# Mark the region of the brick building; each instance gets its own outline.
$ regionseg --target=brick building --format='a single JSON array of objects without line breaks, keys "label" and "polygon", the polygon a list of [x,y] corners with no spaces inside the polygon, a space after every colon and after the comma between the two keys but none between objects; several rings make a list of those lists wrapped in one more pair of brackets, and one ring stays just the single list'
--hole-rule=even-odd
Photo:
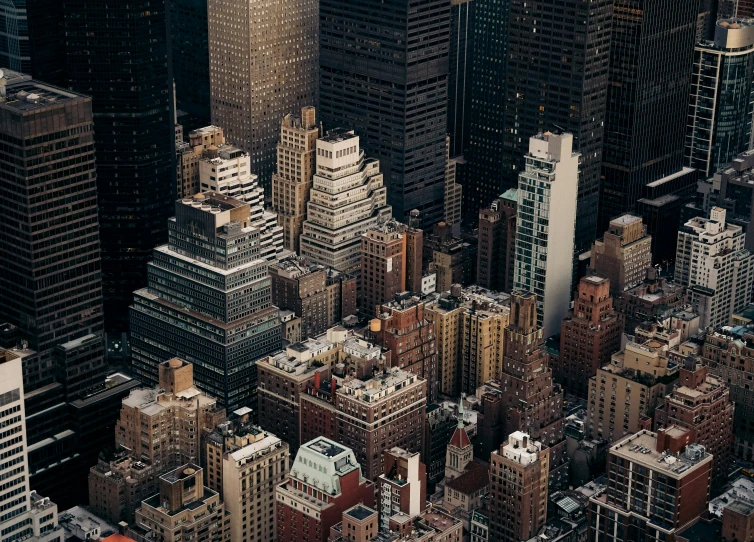
[{"label": "brick building", "polygon": [[403,514],[411,517],[415,517],[425,510],[427,505],[427,486],[426,467],[420,460],[419,452],[410,453],[398,446],[384,452],[384,473],[377,478],[377,486],[379,500],[380,522],[381,530],[388,530],[391,517],[396,514]]},{"label": "brick building", "polygon": [[651,266],[652,260],[651,249],[652,237],[646,234],[646,227],[640,217],[626,214],[610,221],[609,228],[605,233],[603,239],[595,241],[591,251],[590,267],[599,275],[610,279],[611,294],[616,297],[625,290],[639,284],[644,279],[646,267]]},{"label": "brick building", "polygon": [[302,321],[302,338],[314,337],[323,333],[334,323],[334,315],[330,313],[329,308],[326,274],[326,270],[323,266],[309,263],[304,259],[293,255],[268,266],[268,271],[271,277],[272,289],[272,303],[279,308],[293,311]]},{"label": "brick building", "polygon": [[643,282],[622,292],[619,296],[614,297],[614,307],[625,318],[625,331],[632,334],[635,327],[644,321],[654,319],[670,309],[679,309],[684,305],[685,301],[684,289],[681,285],[670,281],[660,276],[658,270],[654,268],[647,268]]},{"label": "brick building", "polygon": [[506,191],[491,203],[490,207],[479,212],[478,235],[477,285],[497,291],[511,292],[513,288],[513,265],[515,257],[516,215],[518,201],[517,189],[513,188]]}]

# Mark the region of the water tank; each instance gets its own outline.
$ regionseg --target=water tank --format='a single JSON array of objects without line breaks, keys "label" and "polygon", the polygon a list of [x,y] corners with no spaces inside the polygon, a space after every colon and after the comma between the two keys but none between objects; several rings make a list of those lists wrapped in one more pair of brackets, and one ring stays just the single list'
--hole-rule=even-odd
[{"label": "water tank", "polygon": [[381,331],[381,320],[377,318],[375,318],[370,321],[370,331],[374,333],[377,333]]}]

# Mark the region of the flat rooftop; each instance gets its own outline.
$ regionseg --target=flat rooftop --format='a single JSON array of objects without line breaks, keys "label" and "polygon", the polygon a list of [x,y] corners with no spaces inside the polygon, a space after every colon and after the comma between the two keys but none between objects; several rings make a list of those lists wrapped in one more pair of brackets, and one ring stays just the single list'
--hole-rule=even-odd
[{"label": "flat rooftop", "polygon": [[329,439],[321,438],[310,442],[304,445],[307,448],[314,451],[319,454],[329,458],[333,458],[347,451],[347,449],[338,445]]},{"label": "flat rooftop", "polygon": [[353,130],[339,127],[329,130],[328,130],[325,135],[318,139],[327,142],[334,143],[348,140],[357,137]]},{"label": "flat rooftop", "polygon": [[[672,454],[657,451],[657,434],[647,431],[643,431],[622,440],[610,448],[610,453],[647,467],[657,472],[661,472],[671,477],[678,478],[685,476],[689,471],[695,470],[703,464],[710,462],[712,457],[702,446],[692,444],[686,447],[686,451],[676,456]],[[694,456],[690,451],[699,451],[698,456]]]},{"label": "flat rooftop", "polygon": [[354,518],[360,521],[362,521],[373,515],[377,513],[375,510],[359,504],[348,510],[345,513]]},{"label": "flat rooftop", "polygon": [[21,112],[30,112],[68,103],[74,101],[88,99],[87,96],[34,80],[30,76],[9,70],[3,69],[4,77],[7,82],[5,101],[0,102],[0,107]]},{"label": "flat rooftop", "polygon": [[199,193],[192,196],[192,197],[183,199],[184,203],[193,201],[208,205],[211,207],[216,207],[223,211],[229,210],[245,206],[249,206],[249,203],[241,201],[231,197],[212,191]]},{"label": "flat rooftop", "polygon": [[625,214],[610,221],[611,224],[622,225],[629,225],[637,222],[641,222],[642,218],[629,214]]}]

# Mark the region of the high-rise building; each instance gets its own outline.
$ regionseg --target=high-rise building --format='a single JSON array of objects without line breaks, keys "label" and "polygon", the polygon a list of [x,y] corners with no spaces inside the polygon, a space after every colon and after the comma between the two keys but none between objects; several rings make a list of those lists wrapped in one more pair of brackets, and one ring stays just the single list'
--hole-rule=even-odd
[{"label": "high-rise building", "polygon": [[685,132],[699,2],[695,1],[678,3],[673,0],[615,0],[613,10],[612,31],[610,41],[610,55],[600,191],[598,231],[604,231],[611,219],[632,210],[637,200],[645,196],[645,186],[682,170]]},{"label": "high-rise building", "polygon": [[377,307],[378,325],[375,341],[390,352],[390,365],[417,375],[427,382],[426,398],[430,403],[437,400],[438,359],[434,324],[425,317],[425,301],[407,292],[395,296],[394,300],[381,304]]},{"label": "high-rise building", "polygon": [[587,398],[589,386],[589,379],[597,374],[598,369],[610,362],[612,354],[620,350],[623,327],[623,320],[613,308],[613,302],[610,292],[610,280],[596,275],[591,275],[581,279],[574,300],[574,306],[562,323],[560,337],[560,352],[552,364],[553,378],[569,392]]},{"label": "high-rise building", "polygon": [[469,135],[469,118],[471,107],[471,89],[472,63],[474,56],[474,31],[476,27],[475,10],[476,0],[451,0],[451,5],[448,93],[447,130],[449,137],[449,157],[456,157],[463,154],[468,147]]},{"label": "high-rise building", "polygon": [[270,265],[268,269],[271,278],[272,290],[272,303],[280,309],[293,311],[302,321],[302,338],[315,337],[325,332],[330,327],[335,324],[334,314],[329,310],[326,269],[322,265],[311,264],[303,258],[292,255]]},{"label": "high-rise building", "polygon": [[272,176],[272,208],[278,215],[278,220],[284,231],[284,248],[300,254],[300,237],[302,233],[315,167],[316,142],[320,134],[319,129],[316,124],[316,112],[313,106],[302,107],[300,118],[288,113],[281,122],[280,137],[277,147],[277,170]]},{"label": "high-rise building", "polygon": [[450,2],[446,0],[430,0],[419,2],[391,2],[378,9],[357,9],[339,0],[320,1],[320,105],[323,121],[327,127],[347,125],[360,135],[369,154],[380,160],[393,216],[406,224],[412,209],[420,210],[423,230],[442,219],[444,211],[445,162],[448,100],[448,63],[450,43]]},{"label": "high-rise building", "polygon": [[702,445],[694,444],[693,435],[687,430],[677,427],[672,427],[653,433],[645,429],[609,447],[607,463],[607,490],[590,498],[590,511],[591,525],[589,535],[590,540],[602,540],[606,542],[618,542],[624,540],[672,539],[678,530],[697,518],[705,510],[709,499],[711,458]]},{"label": "high-rise building", "polygon": [[392,211],[386,203],[386,192],[378,160],[367,158],[360,146],[360,138],[351,130],[335,129],[329,131],[318,139],[316,145],[316,169],[300,240],[301,255],[312,261],[345,273],[357,272],[360,264],[361,235],[369,229],[388,220]]},{"label": "high-rise building", "polygon": [[170,220],[170,242],[156,248],[149,269],[149,287],[135,291],[131,311],[131,349],[133,370],[143,382],[157,383],[157,363],[176,356],[193,361],[197,388],[215,397],[230,412],[244,406],[256,408],[256,361],[281,347],[281,330],[277,308],[271,304],[271,280],[268,274],[268,261],[262,256],[266,245],[264,232],[251,223],[251,205],[214,192],[206,192],[175,202],[175,218]]},{"label": "high-rise building", "polygon": [[647,268],[651,266],[652,260],[651,246],[652,237],[646,234],[646,229],[641,218],[629,214],[625,214],[610,221],[609,229],[604,233],[604,237],[600,240],[595,241],[591,251],[590,266],[596,274],[610,280],[610,291],[613,296],[618,297],[626,290],[636,286],[644,280]]},{"label": "high-rise building", "polygon": [[277,541],[282,542],[326,542],[330,533],[330,528],[340,521],[342,513],[360,503],[368,507],[374,507],[375,491],[374,484],[362,475],[362,470],[352,449],[324,437],[320,437],[302,445],[290,467],[290,475],[284,484],[276,487]]},{"label": "high-rise building", "polygon": [[[610,57],[611,29],[613,25],[613,0],[596,0],[588,2],[567,0],[558,4],[564,11],[555,10],[548,1],[514,0],[510,4],[504,110],[502,167],[505,185],[492,195],[516,185],[518,175],[526,169],[525,155],[530,138],[539,132],[561,130],[573,134],[573,150],[580,153],[577,207],[575,223],[575,249],[580,252],[588,250],[597,232],[597,211],[599,196],[604,124],[608,90],[607,76]],[[540,64],[537,59],[546,59],[547,64]],[[480,203],[488,205],[492,198]]]},{"label": "high-rise building", "polygon": [[513,285],[514,289],[534,293],[537,300],[537,325],[543,328],[546,337],[557,333],[570,305],[574,246],[574,223],[576,219],[577,197],[579,178],[579,153],[572,152],[573,136],[567,133],[560,135],[547,133],[530,137],[525,170],[519,174],[516,220],[516,248]]},{"label": "high-rise building", "polygon": [[[462,156],[451,157],[450,152],[451,141],[449,135],[446,139],[446,166],[444,196],[444,210],[443,221],[454,226],[460,233],[460,228],[462,216],[462,186],[459,182],[459,173],[465,165],[465,161]],[[415,213],[418,220],[421,214],[417,210],[413,210],[409,213],[411,217]]]},{"label": "high-rise building", "polygon": [[270,194],[272,176],[275,171],[277,145],[281,119],[289,113],[318,102],[318,11],[316,2],[301,0],[287,0],[282,4],[259,0],[250,3],[239,0],[208,0],[208,24],[210,91],[212,123],[223,126],[227,139],[251,155],[251,171],[258,176],[266,194]]},{"label": "high-rise building", "polygon": [[424,449],[422,457],[427,469],[428,491],[432,494],[437,483],[445,477],[447,446],[457,428],[457,419],[452,408],[447,403],[435,404],[428,405],[425,421]]},{"label": "high-rise building", "polygon": [[712,41],[702,41],[695,46],[692,80],[685,143],[686,164],[698,170],[700,175],[706,178],[727,167],[734,157],[750,148],[752,126],[751,119],[754,112],[754,82],[751,74],[754,69],[754,22],[747,19],[720,19],[715,24],[715,35]]},{"label": "high-rise building", "polygon": [[[421,285],[422,250],[423,238],[422,231],[415,228],[410,228],[391,219],[383,225],[368,230],[361,238],[361,312],[372,317],[380,304],[390,302],[395,295],[406,291],[420,293]],[[409,277],[413,283],[409,285]]]},{"label": "high-rise building", "polygon": [[685,303],[685,294],[683,286],[658,275],[659,271],[655,268],[646,268],[646,277],[642,283],[621,293],[619,297],[613,298],[614,306],[625,320],[624,328],[630,335],[636,327],[643,322],[657,318],[664,314],[670,309],[680,309]]},{"label": "high-rise building", "polygon": [[713,486],[721,487],[727,482],[733,441],[733,428],[734,406],[730,399],[730,390],[724,381],[716,376],[709,374],[709,368],[701,363],[701,357],[689,356],[684,359],[677,360],[681,367],[679,373],[679,385],[666,396],[662,405],[658,406],[654,416],[656,429],[667,428],[674,425],[694,432],[696,442],[704,446],[713,457],[711,480]]},{"label": "high-rise building", "polygon": [[743,246],[750,252],[754,252],[754,231],[751,226],[754,221],[754,177],[754,149],[740,154],[731,161],[730,166],[716,172],[707,181],[700,181],[700,187],[709,193],[702,196],[705,200],[698,214],[702,215],[715,205],[726,208],[726,221],[742,227],[747,236]]},{"label": "high-rise building", "polygon": [[380,505],[380,530],[388,531],[391,517],[396,514],[404,514],[410,517],[416,517],[427,508],[427,486],[426,468],[420,459],[420,454],[416,452],[411,453],[399,447],[394,447],[383,452],[384,458],[384,473],[379,476],[376,482]]},{"label": "high-rise building", "polygon": [[64,538],[62,529],[58,524],[58,507],[47,498],[43,498],[29,488],[29,466],[27,456],[27,439],[24,403],[24,389],[22,373],[22,365],[25,356],[22,352],[0,349],[0,403],[2,407],[0,414],[0,422],[3,428],[3,463],[0,467],[0,474],[6,482],[6,490],[0,497],[0,506],[4,512],[0,520],[0,527],[7,537],[15,540],[30,539],[36,542],[62,542]]},{"label": "high-rise building", "polygon": [[187,132],[210,124],[210,87],[208,21],[208,0],[170,0],[169,4],[169,28],[170,52],[177,110],[181,112],[179,120]]},{"label": "high-rise building", "polygon": [[178,198],[190,197],[201,191],[200,182],[200,161],[208,150],[226,144],[222,128],[210,125],[201,127],[189,132],[189,142],[177,143],[176,154],[176,185]]},{"label": "high-rise building", "polygon": [[128,309],[134,292],[147,283],[147,265],[154,247],[168,240],[167,221],[172,214],[175,197],[174,178],[174,130],[172,108],[172,84],[170,80],[166,23],[166,1],[138,0],[133,2],[110,3],[106,6],[84,2],[65,2],[65,43],[67,86],[92,97],[97,169],[97,191],[101,243],[105,325],[110,347],[122,347],[123,334],[128,328]]},{"label": "high-rise building", "polygon": [[727,325],[732,314],[743,309],[750,302],[754,277],[754,255],[744,248],[745,236],[741,227],[726,222],[726,210],[715,206],[710,212],[710,219],[697,217],[685,223],[678,234],[675,275],[677,281],[689,290],[689,301],[701,318],[700,327]]},{"label": "high-rise building", "polygon": [[546,445],[533,439],[525,432],[517,431],[510,434],[507,440],[498,451],[493,451],[491,458],[489,510],[489,539],[510,542],[531,539],[545,523],[547,517],[548,495],[548,476],[551,451]]},{"label": "high-rise building", "polygon": [[484,209],[479,212],[478,232],[478,254],[476,283],[482,287],[497,291],[510,292],[513,288],[513,281],[515,254],[516,224],[516,211],[518,203],[517,189],[509,189],[492,202],[489,208]]}]

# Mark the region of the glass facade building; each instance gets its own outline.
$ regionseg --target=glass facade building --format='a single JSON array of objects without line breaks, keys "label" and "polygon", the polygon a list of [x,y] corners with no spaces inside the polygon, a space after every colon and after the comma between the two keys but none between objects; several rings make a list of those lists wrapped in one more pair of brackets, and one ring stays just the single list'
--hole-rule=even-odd
[{"label": "glass facade building", "polygon": [[392,205],[393,217],[408,224],[411,209],[419,209],[424,227],[442,221],[444,213],[445,157],[448,97],[448,65],[450,34],[450,2],[446,0],[384,0],[377,9],[373,2],[362,1],[322,0],[320,4],[320,113],[326,129],[343,126],[356,130],[368,154],[379,159],[387,188],[388,204]]},{"label": "glass facade building", "polygon": [[737,154],[749,149],[751,136],[754,98],[754,20],[725,19],[716,22],[714,41],[700,42],[695,48],[685,147],[687,165],[696,169],[706,178],[726,167]]},{"label": "glass facade building", "polygon": [[471,68],[472,64],[475,21],[474,16],[476,0],[452,0],[451,5],[451,16],[449,62],[448,97],[448,110],[447,114],[448,132],[450,138],[449,157],[455,157],[463,154],[468,146],[468,120],[471,108]]}]

